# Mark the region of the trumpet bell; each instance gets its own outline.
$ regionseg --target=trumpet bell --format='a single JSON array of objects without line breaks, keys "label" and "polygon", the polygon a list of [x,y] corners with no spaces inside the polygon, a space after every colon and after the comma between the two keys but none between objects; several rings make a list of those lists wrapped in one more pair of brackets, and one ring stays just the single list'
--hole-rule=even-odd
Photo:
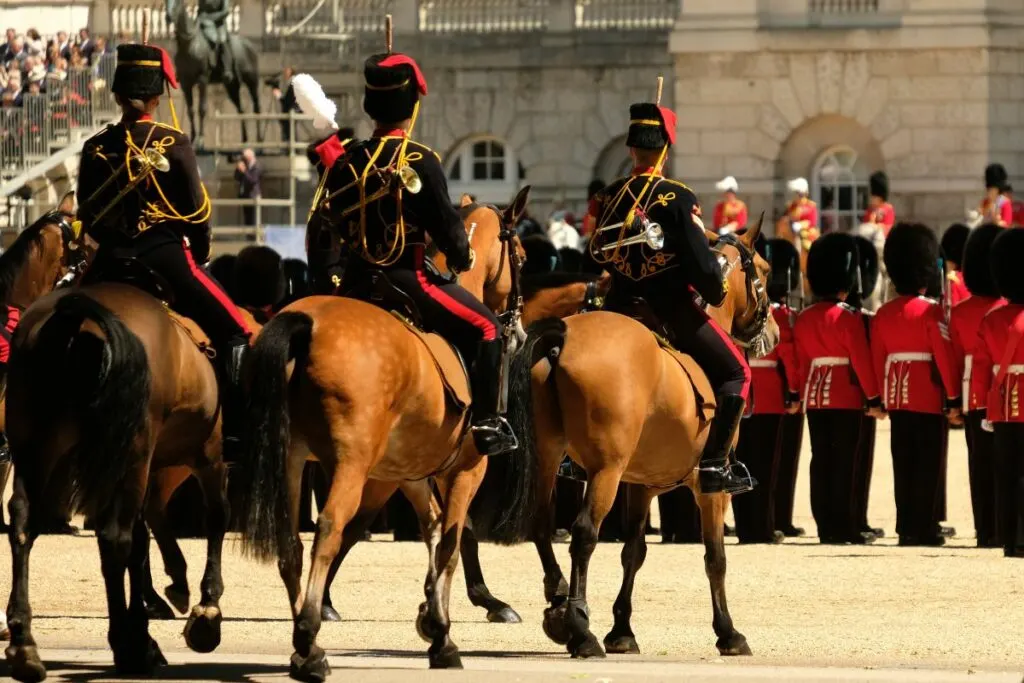
[{"label": "trumpet bell", "polygon": [[398,168],[398,176],[403,188],[413,194],[419,193],[422,188],[422,182],[417,172],[410,165],[404,165]]},{"label": "trumpet bell", "polygon": [[604,252],[611,251],[619,248],[643,243],[653,250],[658,251],[664,247],[664,232],[660,224],[651,222],[647,224],[642,233],[603,246],[600,251]]},{"label": "trumpet bell", "polygon": [[170,168],[169,162],[165,156],[153,148],[147,148],[144,153],[147,164],[156,170],[162,172],[167,172]]}]

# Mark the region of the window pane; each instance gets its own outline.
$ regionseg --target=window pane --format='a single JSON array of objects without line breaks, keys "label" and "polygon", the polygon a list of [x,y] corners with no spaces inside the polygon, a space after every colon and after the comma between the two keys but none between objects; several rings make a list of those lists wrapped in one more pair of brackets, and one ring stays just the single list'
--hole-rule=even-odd
[{"label": "window pane", "polygon": [[854,188],[848,185],[839,187],[839,196],[838,207],[840,210],[849,211],[855,209],[854,198]]},{"label": "window pane", "polygon": [[504,158],[504,150],[503,146],[499,143],[495,141],[490,141],[490,156],[493,158]]},{"label": "window pane", "polygon": [[473,157],[476,158],[486,157],[487,155],[488,143],[485,141],[481,141],[473,144]]},{"label": "window pane", "polygon": [[522,164],[518,162],[518,169],[519,179],[521,180],[526,179],[526,170]]},{"label": "window pane", "polygon": [[461,156],[456,158],[456,160],[450,171],[449,178],[452,180],[460,181],[462,179],[461,164]]},{"label": "window pane", "polygon": [[485,162],[475,161],[473,164],[473,180],[477,181],[480,180],[488,180],[488,164]]},{"label": "window pane", "polygon": [[504,161],[494,161],[490,163],[491,173],[490,178],[494,180],[505,180],[505,165]]}]

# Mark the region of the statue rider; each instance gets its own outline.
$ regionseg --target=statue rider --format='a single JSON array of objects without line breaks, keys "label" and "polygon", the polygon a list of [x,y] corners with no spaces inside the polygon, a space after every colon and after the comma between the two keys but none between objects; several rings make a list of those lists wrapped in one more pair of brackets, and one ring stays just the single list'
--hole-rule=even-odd
[{"label": "statue rider", "polygon": [[231,80],[233,73],[233,65],[226,24],[226,20],[231,11],[230,0],[199,0],[197,12],[197,24],[208,45],[211,52],[211,67],[213,71],[211,80],[216,80],[218,75],[220,81],[225,83]]}]

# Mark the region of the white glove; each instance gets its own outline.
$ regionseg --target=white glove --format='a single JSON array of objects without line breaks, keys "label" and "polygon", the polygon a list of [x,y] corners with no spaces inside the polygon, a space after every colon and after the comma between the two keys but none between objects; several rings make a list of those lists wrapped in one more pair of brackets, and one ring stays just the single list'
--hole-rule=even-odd
[{"label": "white glove", "polygon": [[981,427],[984,431],[989,432],[994,432],[994,426],[992,422],[987,419],[983,419],[981,423]]}]

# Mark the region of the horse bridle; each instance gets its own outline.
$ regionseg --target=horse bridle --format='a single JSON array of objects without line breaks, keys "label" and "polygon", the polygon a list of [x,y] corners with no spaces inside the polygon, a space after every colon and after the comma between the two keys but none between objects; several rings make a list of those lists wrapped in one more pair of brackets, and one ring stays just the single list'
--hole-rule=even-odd
[{"label": "horse bridle", "polygon": [[[61,231],[62,241],[65,252],[65,258],[68,271],[56,281],[55,288],[61,288],[69,286],[86,270],[87,264],[83,250],[75,245],[79,235],[72,224],[71,215],[63,212],[58,209],[54,209],[43,216],[43,219],[50,223],[57,225]],[[77,258],[72,259],[72,254],[76,254]]]},{"label": "horse bridle", "polygon": [[515,328],[522,313],[523,302],[521,292],[520,273],[522,265],[522,260],[514,247],[513,242],[516,235],[515,228],[507,224],[501,211],[496,206],[489,204],[480,205],[492,211],[496,214],[500,226],[498,236],[502,248],[498,269],[493,277],[485,281],[484,288],[490,287],[496,284],[502,276],[507,263],[510,270],[511,284],[504,312],[497,316],[505,329]]},{"label": "horse bridle", "polygon": [[720,236],[715,246],[722,244],[733,246],[738,251],[738,257],[731,261],[717,248],[712,249],[723,263],[723,277],[727,279],[738,263],[745,274],[745,284],[747,291],[746,306],[739,319],[748,316],[751,306],[756,306],[753,318],[749,325],[732,333],[731,337],[738,347],[748,350],[755,358],[769,351],[767,338],[768,324],[770,313],[766,287],[757,271],[754,259],[755,251],[744,244],[732,233]]}]

